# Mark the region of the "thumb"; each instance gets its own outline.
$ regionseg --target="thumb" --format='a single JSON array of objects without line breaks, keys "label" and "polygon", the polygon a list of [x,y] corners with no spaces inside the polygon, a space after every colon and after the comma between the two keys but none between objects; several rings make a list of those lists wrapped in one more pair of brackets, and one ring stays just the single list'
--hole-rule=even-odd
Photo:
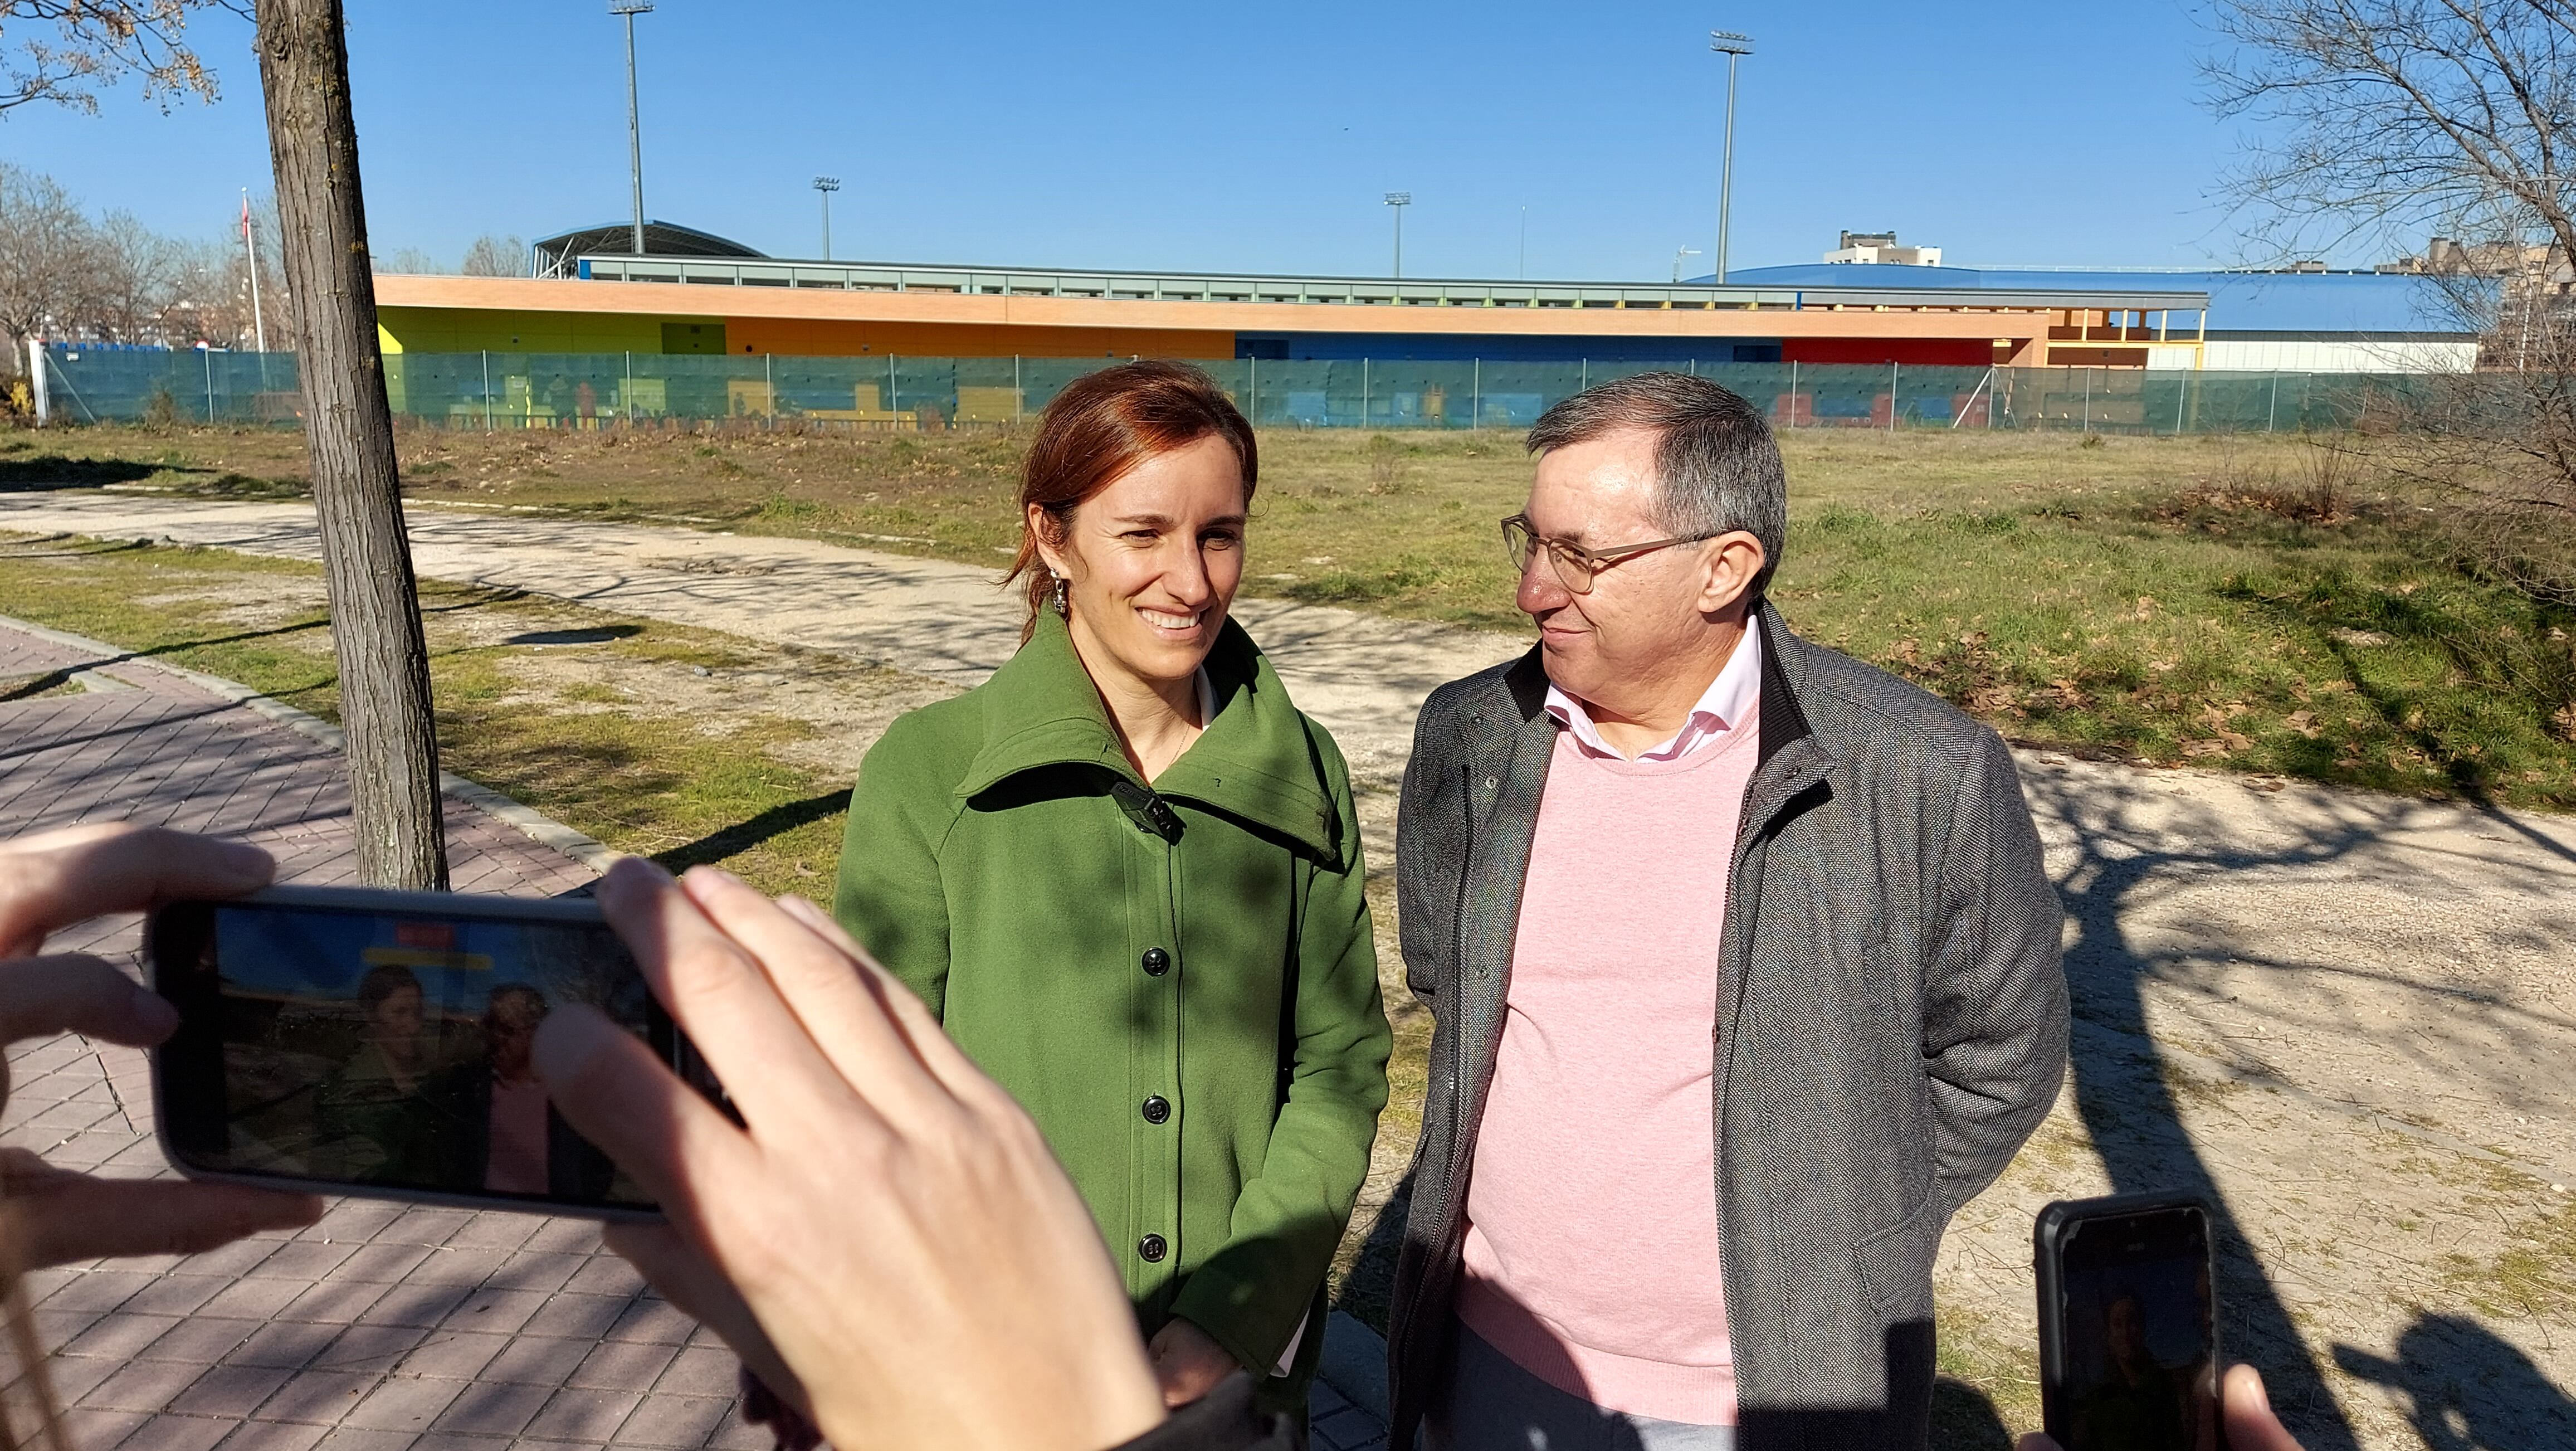
[{"label": "thumb", "polygon": [[2249,1365],[2240,1364],[2228,1370],[2222,1389],[2222,1409],[2227,1445],[2234,1451],[2303,1451],[2299,1442],[2283,1427],[2269,1406],[2268,1396],[2258,1373]]}]

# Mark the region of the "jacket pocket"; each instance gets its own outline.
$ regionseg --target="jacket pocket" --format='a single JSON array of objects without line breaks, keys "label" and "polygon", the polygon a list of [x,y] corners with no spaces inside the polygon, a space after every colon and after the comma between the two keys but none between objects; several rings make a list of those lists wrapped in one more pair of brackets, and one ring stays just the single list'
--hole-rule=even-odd
[{"label": "jacket pocket", "polygon": [[1856,1250],[1860,1278],[1870,1302],[1888,1324],[1932,1318],[1931,1274],[1947,1217],[1929,1186],[1915,1209],[1899,1224],[1861,1240]]}]

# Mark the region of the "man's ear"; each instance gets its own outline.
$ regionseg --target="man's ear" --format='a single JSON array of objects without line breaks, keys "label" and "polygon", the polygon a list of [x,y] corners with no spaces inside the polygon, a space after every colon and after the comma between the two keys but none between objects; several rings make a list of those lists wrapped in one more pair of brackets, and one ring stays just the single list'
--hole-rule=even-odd
[{"label": "man's ear", "polygon": [[1696,605],[1702,614],[1721,615],[1744,600],[1766,565],[1767,555],[1762,543],[1751,533],[1738,530],[1717,536],[1701,544],[1701,586]]}]

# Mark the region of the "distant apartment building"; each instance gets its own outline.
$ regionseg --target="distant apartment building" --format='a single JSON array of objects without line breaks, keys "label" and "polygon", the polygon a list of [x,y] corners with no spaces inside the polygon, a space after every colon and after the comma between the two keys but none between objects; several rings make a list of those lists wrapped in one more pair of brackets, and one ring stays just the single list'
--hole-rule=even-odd
[{"label": "distant apartment building", "polygon": [[1938,266],[1942,264],[1942,249],[1936,246],[1900,246],[1895,232],[1860,233],[1847,230],[1841,232],[1837,249],[1824,255],[1821,261],[1831,264]]}]

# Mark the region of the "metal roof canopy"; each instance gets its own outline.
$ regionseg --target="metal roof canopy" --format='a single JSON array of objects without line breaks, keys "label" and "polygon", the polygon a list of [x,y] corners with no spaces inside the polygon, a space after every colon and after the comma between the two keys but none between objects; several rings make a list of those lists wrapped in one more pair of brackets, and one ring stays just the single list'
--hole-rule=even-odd
[{"label": "metal roof canopy", "polygon": [[591,251],[577,257],[579,275],[595,280],[975,295],[1014,295],[1139,300],[1365,305],[1729,309],[1749,308],[1974,311],[2069,309],[2153,312],[2206,310],[2210,294],[2201,289],[2139,290],[1851,287],[1549,282],[993,268],[854,262],[701,260],[696,256]]},{"label": "metal roof canopy", "polygon": [[[630,257],[634,223],[628,220],[572,230],[531,243],[537,277],[565,277],[573,275],[576,259],[592,254],[609,254]],[[755,249],[713,234],[663,221],[649,220],[643,225],[647,256],[760,259],[766,256]]]}]

